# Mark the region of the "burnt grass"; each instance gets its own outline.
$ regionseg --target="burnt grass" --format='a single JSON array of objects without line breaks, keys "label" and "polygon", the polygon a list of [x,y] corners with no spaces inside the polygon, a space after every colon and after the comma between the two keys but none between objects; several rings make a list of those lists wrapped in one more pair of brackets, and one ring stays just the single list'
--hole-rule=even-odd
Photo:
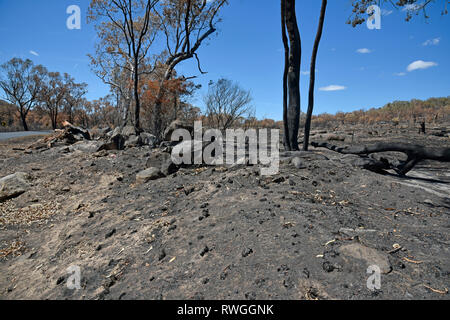
[{"label": "burnt grass", "polygon": [[[279,174],[268,177],[260,176],[258,166],[214,167],[198,167],[184,168],[171,176],[139,185],[135,183],[136,174],[144,169],[151,150],[139,148],[93,154],[59,148],[29,153],[12,149],[29,144],[33,138],[0,143],[0,177],[22,170],[32,175],[33,184],[30,190],[18,197],[0,204],[0,249],[6,250],[13,243],[21,243],[20,249],[0,259],[0,299],[348,299],[449,299],[448,293],[450,270],[449,236],[450,190],[450,164],[431,162],[420,163],[405,179],[392,174],[382,175],[352,166],[342,155],[319,148],[301,156],[305,169],[297,169],[286,159],[282,159]],[[339,248],[354,243],[376,250],[389,263],[389,271],[381,275],[381,289],[372,291],[366,287],[368,261],[344,256]],[[389,133],[389,141],[413,142],[430,146],[450,147],[449,137],[420,136],[411,132]],[[57,213],[26,223],[5,219],[19,209],[51,204]],[[81,290],[71,290],[67,288],[69,266],[79,266],[81,270]],[[358,143],[385,141],[386,135],[358,137]],[[321,140],[317,134],[312,141]]]}]

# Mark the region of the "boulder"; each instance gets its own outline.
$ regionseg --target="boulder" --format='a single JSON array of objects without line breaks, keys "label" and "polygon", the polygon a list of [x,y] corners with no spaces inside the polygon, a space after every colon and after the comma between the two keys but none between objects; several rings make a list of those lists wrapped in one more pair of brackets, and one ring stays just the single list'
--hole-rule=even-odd
[{"label": "boulder", "polygon": [[156,180],[163,177],[163,175],[160,169],[152,167],[140,172],[136,175],[136,183],[141,184],[147,183],[147,182],[152,180]]},{"label": "boulder", "polygon": [[174,163],[173,162],[171,158],[169,157],[161,166],[161,172],[166,176],[168,176],[178,171],[179,167]]},{"label": "boulder", "polygon": [[136,128],[134,126],[128,125],[122,128],[124,129],[121,130],[121,134],[126,137],[136,136],[137,134]]},{"label": "boulder", "polygon": [[4,201],[18,196],[22,194],[27,191],[30,187],[29,181],[31,181],[31,177],[27,173],[21,172],[17,172],[7,176],[0,179],[0,201]]},{"label": "boulder", "polygon": [[106,143],[97,151],[106,150],[123,150],[125,147],[126,138],[121,134],[121,130],[119,126],[112,131],[112,134],[110,131],[110,137],[107,143]]},{"label": "boulder", "polygon": [[80,127],[77,127],[73,125],[67,121],[64,121],[63,124],[64,127],[67,132],[71,134],[78,140],[86,139],[87,140],[91,140],[91,136],[88,130],[84,129]]},{"label": "boulder", "polygon": [[154,146],[155,148],[157,140],[156,136],[155,136],[151,134],[146,132],[143,132],[140,134],[141,142],[143,145],[147,145],[153,148]]},{"label": "boulder", "polygon": [[110,137],[116,136],[120,134],[121,134],[121,129],[120,127],[116,127],[114,130],[110,131],[106,134],[108,136],[106,137],[112,138]]},{"label": "boulder", "polygon": [[135,147],[139,146],[141,143],[141,138],[140,136],[133,135],[129,136],[128,135],[128,140],[127,138],[124,144],[125,149],[126,148]]},{"label": "boulder", "polygon": [[107,127],[99,129],[95,132],[97,136],[103,138],[107,136],[110,132],[112,132],[111,128]]},{"label": "boulder", "polygon": [[147,160],[146,164],[146,168],[156,167],[157,168],[161,168],[163,164],[167,162],[171,158],[171,154],[166,152],[158,151],[156,151],[151,153],[151,154]]},{"label": "boulder", "polygon": [[69,147],[69,151],[73,152],[74,151],[79,151],[87,153],[94,153],[98,152],[103,146],[105,144],[99,141],[81,141],[74,144]]},{"label": "boulder", "polygon": [[180,120],[174,120],[165,130],[163,136],[165,141],[171,141],[171,138],[174,131],[178,129],[184,129],[189,131],[192,137],[194,130],[194,126]]}]

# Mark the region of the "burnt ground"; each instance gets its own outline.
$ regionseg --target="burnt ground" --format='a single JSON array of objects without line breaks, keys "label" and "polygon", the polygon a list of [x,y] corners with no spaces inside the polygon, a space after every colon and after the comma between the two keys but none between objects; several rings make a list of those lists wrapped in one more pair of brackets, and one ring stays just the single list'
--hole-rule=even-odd
[{"label": "burnt ground", "polygon": [[[423,162],[404,179],[392,174],[382,175],[352,166],[343,156],[324,149],[313,149],[310,155],[301,154],[305,169],[297,169],[286,160],[282,162],[279,175],[260,177],[258,167],[220,167],[184,168],[172,176],[140,185],[135,184],[136,173],[144,169],[151,150],[137,148],[93,154],[59,148],[29,153],[16,149],[29,144],[34,137],[0,142],[0,177],[19,171],[28,172],[33,178],[32,188],[20,196],[0,204],[0,299],[449,299],[450,259],[449,245],[450,181],[450,163]],[[449,137],[422,136],[409,132],[391,133],[388,141],[413,142],[430,146],[450,146]],[[367,268],[374,260],[382,266],[381,289],[372,291],[367,288]],[[66,284],[70,265],[81,267],[81,290],[69,290]],[[387,140],[386,135],[372,133],[354,138],[359,143]],[[350,244],[361,248],[359,258],[349,253]],[[320,142],[320,134],[311,139]]]}]

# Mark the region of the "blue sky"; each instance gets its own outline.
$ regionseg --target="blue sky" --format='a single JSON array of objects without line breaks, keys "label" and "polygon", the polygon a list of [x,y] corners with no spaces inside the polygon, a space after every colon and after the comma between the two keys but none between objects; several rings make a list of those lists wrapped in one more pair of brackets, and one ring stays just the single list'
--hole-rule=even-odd
[{"label": "blue sky", "polygon": [[[384,4],[381,30],[369,30],[364,24],[354,29],[345,23],[351,12],[351,0],[331,0],[328,7],[323,36],[317,61],[315,114],[326,112],[331,113],[382,106],[393,100],[425,99],[429,97],[450,96],[450,43],[448,37],[450,26],[450,16],[440,16],[444,1],[438,0],[432,10],[428,10],[429,22],[419,15],[409,22],[404,22],[404,12],[396,10],[389,4]],[[187,76],[200,75],[195,81],[204,86],[192,100],[193,104],[203,107],[202,96],[206,91],[208,82],[223,77],[237,81],[242,87],[251,91],[258,118],[270,117],[279,121],[282,117],[282,75],[284,63],[281,36],[279,1],[231,0],[230,5],[223,10],[219,31],[199,52],[203,68],[209,74],[199,75],[194,62],[184,62],[176,71]],[[108,89],[90,70],[87,53],[93,53],[96,35],[92,25],[86,24],[86,11],[90,0],[0,0],[0,64],[14,57],[29,58],[53,71],[66,72],[75,77],[77,81],[89,83],[88,99],[95,99],[108,94]],[[302,71],[309,72],[309,61],[316,32],[321,0],[306,0],[297,2],[297,13],[303,46]],[[70,5],[79,5],[82,10],[82,30],[67,30],[66,25],[66,8]],[[304,73],[301,78],[302,111],[306,111],[309,76]]]}]

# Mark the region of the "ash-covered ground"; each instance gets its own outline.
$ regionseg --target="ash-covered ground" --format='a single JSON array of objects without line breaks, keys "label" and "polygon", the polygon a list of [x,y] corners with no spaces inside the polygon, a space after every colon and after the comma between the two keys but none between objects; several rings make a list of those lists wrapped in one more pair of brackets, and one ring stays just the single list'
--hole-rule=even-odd
[{"label": "ash-covered ground", "polygon": [[[403,179],[392,173],[383,175],[352,166],[351,157],[318,148],[308,153],[283,153],[279,175],[261,177],[258,166],[212,167],[183,168],[168,177],[141,184],[136,183],[136,174],[145,169],[153,149],[136,147],[121,151],[88,152],[61,147],[32,151],[23,151],[36,137],[0,142],[0,178],[18,172],[25,172],[31,177],[29,189],[18,197],[0,203],[0,299],[328,299],[449,299],[450,271],[449,233],[450,193],[450,163],[422,162]],[[382,141],[398,141],[438,147],[450,147],[449,136],[419,135],[414,129],[395,132],[366,132],[357,136],[344,135],[346,141],[334,142],[341,145]],[[367,288],[368,266],[377,265],[381,271],[381,288],[373,291]],[[73,290],[66,287],[70,276],[66,269],[77,265],[81,272],[81,289]],[[311,140],[334,139],[317,133]],[[291,162],[293,155],[301,160],[295,167]]]}]

